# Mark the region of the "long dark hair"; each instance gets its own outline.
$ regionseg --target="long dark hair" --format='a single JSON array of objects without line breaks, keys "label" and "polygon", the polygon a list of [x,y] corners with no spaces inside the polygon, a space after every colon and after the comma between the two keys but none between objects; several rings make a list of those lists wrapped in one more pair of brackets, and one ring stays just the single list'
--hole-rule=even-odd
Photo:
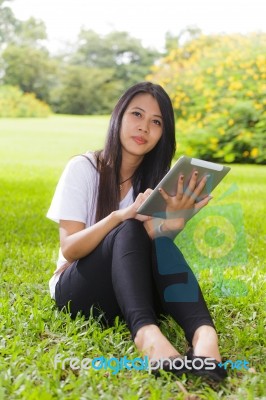
[{"label": "long dark hair", "polygon": [[100,173],[99,190],[98,195],[96,217],[96,222],[105,217],[113,211],[119,208],[120,195],[119,188],[120,171],[122,159],[122,152],[120,138],[120,132],[123,115],[133,97],[140,93],[146,93],[152,95],[157,101],[162,115],[163,123],[163,132],[161,138],[153,149],[144,156],[143,160],[132,177],[133,193],[135,199],[139,192],[143,192],[148,188],[154,188],[170,168],[171,162],[176,150],[174,114],[171,101],[168,95],[161,86],[150,82],[141,82],[129,88],[120,98],[114,109],[110,121],[105,146],[102,151],[95,152],[97,163],[97,168]]}]

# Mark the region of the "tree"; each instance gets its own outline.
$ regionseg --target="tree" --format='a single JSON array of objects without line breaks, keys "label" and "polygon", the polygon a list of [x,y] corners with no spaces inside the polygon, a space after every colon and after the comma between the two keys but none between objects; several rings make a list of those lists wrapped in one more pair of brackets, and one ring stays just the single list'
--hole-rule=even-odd
[{"label": "tree", "polygon": [[79,35],[78,41],[76,45],[76,50],[70,62],[75,65],[82,65],[87,67],[100,68],[111,68],[115,69],[114,79],[123,80],[125,85],[129,86],[141,80],[144,80],[145,76],[149,73],[150,67],[159,56],[158,51],[144,48],[139,40],[131,37],[127,32],[122,32],[114,31],[103,37],[91,30],[86,30],[82,29]]},{"label": "tree", "polygon": [[52,105],[55,111],[61,113],[82,115],[89,114],[98,114],[109,113],[113,107],[118,97],[122,90],[121,83],[113,79],[114,74],[114,70],[110,69],[105,69],[91,68],[80,66],[67,66],[65,69],[61,78],[61,84],[52,91]]},{"label": "tree", "polygon": [[47,51],[43,46],[42,42],[46,39],[46,29],[44,23],[33,18],[31,18],[26,21],[20,21],[15,18],[11,9],[5,6],[6,0],[0,0],[0,49],[2,49],[0,56],[0,77],[3,84],[18,86],[24,92],[34,92],[38,98],[45,101],[49,101],[49,91],[55,78],[53,75],[56,71],[56,62],[51,60]]},{"label": "tree", "polygon": [[189,42],[199,37],[202,33],[201,29],[196,26],[188,26],[180,31],[177,35],[175,35],[168,31],[165,36],[165,55],[169,54],[171,51],[183,46],[186,42]]},{"label": "tree", "polygon": [[36,94],[37,98],[49,102],[49,92],[55,81],[55,74],[57,70],[57,63],[49,58],[48,52],[43,50],[37,49],[24,45],[19,47],[15,45],[10,45],[3,51],[2,56],[4,64],[4,72],[3,83],[9,85],[17,86],[24,92],[32,92]]},{"label": "tree", "polygon": [[37,48],[42,48],[43,46],[42,42],[47,39],[46,28],[44,22],[40,20],[36,20],[36,19],[32,17],[25,21],[19,21],[16,26],[16,35],[13,40],[13,43],[19,45],[32,47]]},{"label": "tree", "polygon": [[11,9],[10,8],[5,6],[5,3],[11,0],[0,0],[0,49],[5,44],[11,41],[14,36],[18,24],[18,20],[15,17]]},{"label": "tree", "polygon": [[182,132],[179,138],[179,152],[195,157],[222,162],[235,162],[266,163],[266,67],[266,33],[245,35],[202,35],[174,49],[153,68],[154,73],[149,78],[164,86],[171,97],[177,119],[177,131]]}]

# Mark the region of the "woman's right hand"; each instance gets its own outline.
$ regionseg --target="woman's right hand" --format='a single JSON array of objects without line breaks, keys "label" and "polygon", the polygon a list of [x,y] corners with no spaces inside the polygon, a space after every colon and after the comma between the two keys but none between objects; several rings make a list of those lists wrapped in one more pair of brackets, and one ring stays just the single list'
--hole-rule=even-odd
[{"label": "woman's right hand", "polygon": [[122,222],[128,219],[133,218],[137,219],[141,221],[145,221],[151,218],[151,217],[138,214],[137,213],[138,208],[140,207],[143,202],[147,199],[152,192],[154,190],[150,189],[148,189],[143,193],[139,193],[134,202],[129,206],[123,209],[120,209],[116,211],[117,215],[121,218],[121,222]]}]

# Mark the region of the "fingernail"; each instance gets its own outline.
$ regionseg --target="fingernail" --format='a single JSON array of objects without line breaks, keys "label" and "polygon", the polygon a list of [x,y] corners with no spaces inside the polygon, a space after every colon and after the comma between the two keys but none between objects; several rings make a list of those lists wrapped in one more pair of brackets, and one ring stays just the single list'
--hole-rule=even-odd
[{"label": "fingernail", "polygon": [[198,175],[198,171],[195,171],[194,174],[196,177]]},{"label": "fingernail", "polygon": [[163,190],[160,188],[157,190],[160,192]]},{"label": "fingernail", "polygon": [[184,178],[184,175],[181,175],[180,178],[181,182]]}]

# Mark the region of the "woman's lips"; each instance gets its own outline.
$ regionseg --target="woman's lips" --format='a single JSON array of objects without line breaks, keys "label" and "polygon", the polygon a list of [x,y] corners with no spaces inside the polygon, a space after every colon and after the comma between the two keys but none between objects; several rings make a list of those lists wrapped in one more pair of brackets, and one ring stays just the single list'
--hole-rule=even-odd
[{"label": "woman's lips", "polygon": [[145,144],[147,143],[147,139],[146,141],[143,137],[137,136],[133,136],[133,139],[137,144],[142,145],[140,144]]}]

